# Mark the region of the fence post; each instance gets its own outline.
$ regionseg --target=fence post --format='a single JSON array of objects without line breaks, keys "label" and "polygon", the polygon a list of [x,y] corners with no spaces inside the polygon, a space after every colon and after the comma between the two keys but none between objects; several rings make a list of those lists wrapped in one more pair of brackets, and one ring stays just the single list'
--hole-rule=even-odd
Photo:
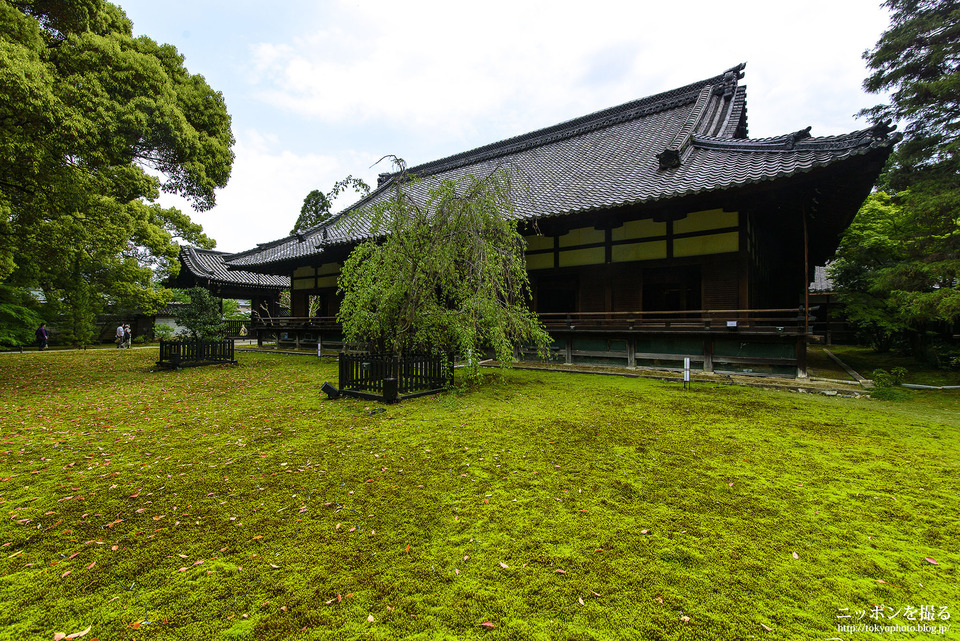
[{"label": "fence post", "polygon": [[386,403],[395,403],[398,399],[398,379],[391,377],[383,379],[383,396]]}]

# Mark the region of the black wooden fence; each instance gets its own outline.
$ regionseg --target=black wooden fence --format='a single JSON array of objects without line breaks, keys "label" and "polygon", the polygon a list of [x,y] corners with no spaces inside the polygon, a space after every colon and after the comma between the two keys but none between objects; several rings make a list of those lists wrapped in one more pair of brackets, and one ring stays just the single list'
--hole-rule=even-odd
[{"label": "black wooden fence", "polygon": [[177,368],[191,366],[226,363],[233,364],[237,363],[234,356],[234,338],[226,338],[221,340],[203,341],[179,340],[166,341],[160,340],[160,359],[156,364],[160,366]]},{"label": "black wooden fence", "polygon": [[341,352],[339,356],[339,378],[340,392],[345,395],[371,399],[389,403],[404,399],[436,393],[453,384],[453,356],[448,354],[433,355],[412,353],[399,356],[392,354],[349,353]]}]

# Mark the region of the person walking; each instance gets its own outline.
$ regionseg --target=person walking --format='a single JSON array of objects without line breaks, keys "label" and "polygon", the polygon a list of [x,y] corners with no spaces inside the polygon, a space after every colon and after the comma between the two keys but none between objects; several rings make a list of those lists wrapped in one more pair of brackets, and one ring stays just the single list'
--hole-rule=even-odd
[{"label": "person walking", "polygon": [[124,325],[121,323],[117,328],[115,334],[115,341],[117,345],[117,348],[123,348],[124,338]]},{"label": "person walking", "polygon": [[42,322],[35,332],[36,339],[38,343],[38,351],[42,351],[45,350],[48,344],[49,334],[48,330],[46,328],[45,323]]},{"label": "person walking", "polygon": [[131,348],[132,332],[130,327],[127,323],[123,327],[123,343],[124,347],[128,349]]}]

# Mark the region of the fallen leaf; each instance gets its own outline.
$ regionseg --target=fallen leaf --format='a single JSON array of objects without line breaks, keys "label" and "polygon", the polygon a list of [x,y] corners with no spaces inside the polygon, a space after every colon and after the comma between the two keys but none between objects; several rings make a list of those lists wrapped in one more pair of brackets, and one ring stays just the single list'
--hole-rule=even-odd
[{"label": "fallen leaf", "polygon": [[930,564],[936,565],[940,565],[939,564],[936,560],[931,557],[925,557],[925,561],[926,561]]},{"label": "fallen leaf", "polygon": [[89,626],[85,630],[65,636],[64,639],[68,640],[73,639],[79,638],[89,633],[92,627],[93,626]]},{"label": "fallen leaf", "polygon": [[601,597],[601,595],[600,594],[596,592],[591,590],[591,594],[596,597]]},{"label": "fallen leaf", "polygon": [[561,574],[566,574],[566,571],[561,569],[558,569],[554,572]]},{"label": "fallen leaf", "polygon": [[689,622],[690,621],[690,617],[688,616],[682,616],[680,619],[681,622],[685,624]]},{"label": "fallen leaf", "polygon": [[793,551],[792,556],[795,559],[799,559],[799,557],[798,553],[794,552]]},{"label": "fallen leaf", "polygon": [[71,572],[72,571],[68,570],[64,572],[63,572],[61,576],[61,578],[63,578],[70,574]]},{"label": "fallen leaf", "polygon": [[489,621],[485,621],[480,624],[480,625],[491,629],[496,627],[497,626],[493,623]]},{"label": "fallen leaf", "polygon": [[86,568],[88,570],[92,569],[96,564],[96,561],[91,562]]},{"label": "fallen leaf", "polygon": [[499,564],[502,568],[507,569],[509,568],[509,566],[503,562],[500,562]]},{"label": "fallen leaf", "polygon": [[582,597],[580,597],[579,596],[578,601],[580,605],[585,605],[583,600]]},{"label": "fallen leaf", "polygon": [[367,621],[369,623],[373,623],[375,619],[374,618],[372,614],[370,614],[369,616],[368,614]]},{"label": "fallen leaf", "polygon": [[771,632],[774,630],[761,622],[761,627],[766,631]]},{"label": "fallen leaf", "polygon": [[189,568],[183,567],[182,567],[177,570],[179,572],[183,572],[187,570]]},{"label": "fallen leaf", "polygon": [[54,635],[54,641],[61,641],[66,638],[66,634],[61,632],[55,632]]}]

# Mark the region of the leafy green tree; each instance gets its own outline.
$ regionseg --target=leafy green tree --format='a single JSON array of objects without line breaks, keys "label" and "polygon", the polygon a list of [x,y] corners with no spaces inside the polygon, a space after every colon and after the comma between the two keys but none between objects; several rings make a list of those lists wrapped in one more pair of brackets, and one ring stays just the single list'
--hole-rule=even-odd
[{"label": "leafy green tree", "polygon": [[250,320],[250,312],[242,312],[240,309],[240,301],[233,299],[222,299],[222,315],[225,320]]},{"label": "leafy green tree", "polygon": [[[473,375],[477,375],[479,355],[491,348],[502,365],[509,366],[518,345],[536,345],[543,354],[551,339],[536,316],[527,308],[530,297],[524,255],[525,244],[517,229],[511,197],[511,175],[503,170],[486,177],[444,181],[430,187],[403,173],[395,180],[394,194],[355,215],[372,229],[372,238],[356,247],[344,264],[338,284],[343,299],[338,316],[348,341],[368,344],[371,349],[401,353],[408,351],[453,351],[474,364]],[[410,195],[415,190],[427,197],[418,201]]]},{"label": "leafy green tree", "polygon": [[893,292],[888,300],[901,318],[908,319],[915,327],[932,324],[948,327],[960,321],[960,0],[886,0],[883,5],[891,10],[891,24],[873,49],[863,54],[872,72],[863,85],[870,92],[890,91],[890,103],[863,111],[875,121],[890,119],[905,123],[904,135],[883,178],[883,187],[898,192],[896,199],[903,208],[897,224],[904,228],[899,237],[903,244],[903,255],[898,263],[883,271],[884,283]]},{"label": "leafy green tree", "polygon": [[13,346],[25,345],[31,343],[34,337],[34,330],[40,325],[41,317],[38,312],[38,302],[25,290],[0,283],[0,345]]},{"label": "leafy green tree", "polygon": [[177,270],[178,239],[207,248],[214,244],[189,217],[176,209],[152,204],[162,190],[187,197],[198,211],[214,206],[214,190],[226,184],[233,159],[230,120],[222,97],[199,76],[188,73],[176,48],[132,35],[132,24],[120,8],[102,0],[59,2],[51,0],[0,0],[0,281],[12,286],[43,289],[47,300],[66,315],[64,322],[76,343],[89,340],[94,315],[107,303],[150,312],[160,308],[169,296],[156,282],[156,274]]},{"label": "leafy green tree", "polygon": [[215,340],[223,337],[225,327],[219,299],[214,297],[205,288],[195,287],[185,291],[190,301],[174,310],[174,317],[178,325],[186,328],[190,339],[197,340]]},{"label": "leafy green tree", "polygon": [[348,189],[352,189],[361,196],[367,196],[370,192],[370,187],[364,180],[347,176],[346,178],[337,182],[327,194],[315,189],[306,196],[299,217],[290,233],[294,234],[316,226],[326,221],[333,215],[331,209],[335,198]]},{"label": "leafy green tree", "polygon": [[896,204],[891,196],[884,192],[875,192],[869,196],[844,234],[830,269],[830,275],[838,291],[838,298],[844,309],[848,321],[855,326],[862,337],[878,351],[888,351],[899,334],[909,329],[909,321],[902,316],[890,289],[890,278],[906,255],[904,234],[908,231],[902,207]]}]

